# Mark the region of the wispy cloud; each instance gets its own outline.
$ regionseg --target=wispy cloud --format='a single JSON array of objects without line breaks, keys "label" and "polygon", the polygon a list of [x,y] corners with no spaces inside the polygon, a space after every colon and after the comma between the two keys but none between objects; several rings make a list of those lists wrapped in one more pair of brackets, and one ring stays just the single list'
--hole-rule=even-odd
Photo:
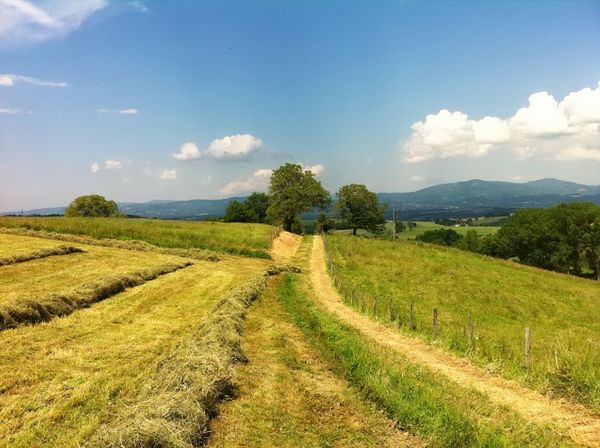
[{"label": "wispy cloud", "polygon": [[16,115],[21,114],[33,114],[33,110],[27,110],[12,108],[0,108],[0,114]]},{"label": "wispy cloud", "polygon": [[148,12],[148,8],[143,2],[136,0],[135,1],[131,1],[127,2],[127,5],[133,10],[142,13]]},{"label": "wispy cloud", "polygon": [[120,169],[123,167],[123,161],[119,160],[107,160],[105,163],[105,169],[109,170],[113,170]]},{"label": "wispy cloud", "polygon": [[32,84],[37,86],[52,87],[67,87],[68,84],[65,82],[57,82],[41,80],[36,78],[22,75],[14,74],[0,74],[0,86],[7,87],[11,87],[18,83],[23,83]]},{"label": "wispy cloud", "polygon": [[237,134],[213,140],[205,151],[200,150],[194,142],[189,142],[185,143],[181,146],[180,151],[172,154],[175,159],[184,161],[195,160],[202,158],[207,158],[217,160],[240,160],[245,159],[255,151],[263,146],[263,141],[251,134]]},{"label": "wispy cloud", "polygon": [[95,162],[95,163],[92,164],[89,169],[90,169],[91,172],[95,174],[96,173],[101,169],[99,164]]},{"label": "wispy cloud", "polygon": [[493,150],[507,150],[518,160],[526,160],[536,157],[543,159],[564,161],[585,160],[593,160],[600,161],[600,81],[595,89],[586,88],[570,93],[559,102],[549,92],[539,92],[531,94],[528,99],[528,105],[517,110],[513,116],[505,119],[489,116],[476,120],[471,119],[463,112],[443,109],[436,114],[427,115],[425,119],[412,125],[412,134],[403,147],[403,157],[405,161],[415,163],[437,158],[441,159],[457,157],[481,157]]},{"label": "wispy cloud", "polygon": [[104,8],[108,5],[108,0],[57,0],[49,1],[39,4],[24,0],[0,0],[0,46],[16,46],[35,43],[67,35],[78,28],[95,12]]},{"label": "wispy cloud", "polygon": [[133,108],[119,109],[108,109],[100,108],[95,111],[99,113],[109,114],[113,114],[132,115],[136,115],[140,113],[141,112],[137,109]]}]

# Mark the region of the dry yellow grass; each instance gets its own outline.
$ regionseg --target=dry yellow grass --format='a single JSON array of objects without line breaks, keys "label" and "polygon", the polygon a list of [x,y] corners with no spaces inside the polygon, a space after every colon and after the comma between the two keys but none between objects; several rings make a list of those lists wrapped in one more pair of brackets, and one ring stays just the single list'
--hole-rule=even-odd
[{"label": "dry yellow grass", "polygon": [[0,233],[0,258],[6,258],[25,255],[38,250],[54,248],[60,244],[55,241],[39,238],[27,237],[23,236]]},{"label": "dry yellow grass", "polygon": [[[72,447],[82,444],[102,427],[115,425],[122,410],[135,405],[149,383],[160,381],[160,366],[178,347],[187,343],[220,296],[265,269],[265,261],[239,258],[216,263],[198,261],[192,266],[128,290],[94,306],[44,324],[4,331],[0,335],[0,446],[23,447],[57,446]],[[113,268],[119,257],[109,256],[116,250],[90,247],[87,256],[96,261],[77,274],[63,273],[62,281],[74,280],[84,275],[96,275],[93,269]],[[138,260],[132,251],[126,251],[125,261],[154,264],[156,255],[141,254]],[[35,281],[30,279],[34,271],[22,271],[18,280],[35,290]],[[61,284],[49,274],[42,282],[50,282],[55,288]],[[9,290],[8,283],[4,283],[5,291]]]},{"label": "dry yellow grass", "polygon": [[[110,248],[81,245],[76,245],[86,252],[76,253],[63,257],[51,257],[0,267],[0,304],[14,303],[23,298],[32,298],[50,293],[64,293],[72,291],[83,285],[111,275],[122,275],[156,267],[160,265],[172,263],[176,264],[182,261],[180,257]],[[24,246],[30,244],[31,238],[19,237],[24,239]]]}]

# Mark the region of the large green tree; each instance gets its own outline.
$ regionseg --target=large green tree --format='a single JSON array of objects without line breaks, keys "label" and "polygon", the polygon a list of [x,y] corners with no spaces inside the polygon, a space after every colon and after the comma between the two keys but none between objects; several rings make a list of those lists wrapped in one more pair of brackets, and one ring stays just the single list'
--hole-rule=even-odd
[{"label": "large green tree", "polygon": [[355,184],[350,184],[340,188],[337,194],[338,197],[337,208],[340,219],[351,227],[355,236],[358,229],[364,229],[376,233],[380,233],[384,230],[386,221],[384,216],[385,210],[385,206],[379,203],[378,199],[376,194],[368,190],[365,185]]},{"label": "large green tree", "polygon": [[271,219],[282,223],[285,230],[290,231],[301,213],[305,213],[314,208],[325,208],[331,204],[331,199],[330,195],[310,170],[305,170],[301,165],[286,163],[273,172],[269,188],[269,205],[268,214]]},{"label": "large green tree", "polygon": [[76,197],[65,210],[65,216],[70,217],[110,217],[119,215],[118,207],[115,201],[109,200],[99,195],[87,195]]},{"label": "large green tree", "polygon": [[244,222],[263,223],[266,221],[267,211],[269,203],[269,197],[264,193],[260,193],[254,192],[243,202],[241,202],[234,200],[228,204],[225,215],[223,219],[227,222]]}]

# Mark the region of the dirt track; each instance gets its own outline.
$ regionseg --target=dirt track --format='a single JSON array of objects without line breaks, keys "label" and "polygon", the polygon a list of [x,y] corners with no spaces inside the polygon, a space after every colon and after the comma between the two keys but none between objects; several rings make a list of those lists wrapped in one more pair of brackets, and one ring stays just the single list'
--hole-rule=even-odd
[{"label": "dirt track", "polygon": [[423,365],[436,372],[444,375],[460,386],[473,388],[487,395],[492,402],[509,407],[529,421],[543,423],[554,423],[569,429],[569,434],[573,441],[582,446],[591,447],[600,447],[600,418],[585,407],[562,400],[552,399],[524,387],[517,383],[489,373],[471,363],[467,360],[450,354],[436,347],[431,346],[416,339],[406,336],[355,311],[345,305],[334,287],[326,269],[326,265],[323,239],[315,235],[310,262],[310,275],[316,298],[333,314],[347,324],[355,328],[365,335],[381,344],[396,350],[412,362]]}]

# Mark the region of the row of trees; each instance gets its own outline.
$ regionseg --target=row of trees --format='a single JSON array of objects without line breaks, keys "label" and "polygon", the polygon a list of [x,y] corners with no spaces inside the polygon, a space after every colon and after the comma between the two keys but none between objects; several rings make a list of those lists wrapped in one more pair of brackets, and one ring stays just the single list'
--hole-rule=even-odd
[{"label": "row of trees", "polygon": [[[330,194],[315,177],[311,170],[304,170],[301,165],[288,163],[273,171],[268,193],[254,193],[243,202],[231,201],[227,208],[224,220],[230,222],[255,222],[282,223],[285,230],[301,233],[300,215],[314,209],[327,210],[332,206],[332,199]],[[340,188],[337,193],[336,213],[340,220],[352,229],[354,234],[360,229],[365,229],[375,233],[383,232],[386,221],[384,215],[385,207],[379,203],[377,195],[367,189],[365,185],[351,184]],[[317,230],[326,230],[334,225],[333,220],[323,213],[317,220]]]},{"label": "row of trees", "polygon": [[415,239],[422,241],[442,245],[451,246],[500,258],[513,259],[522,263],[550,270],[577,275],[593,275],[600,280],[600,206],[590,203],[570,203],[544,209],[524,209],[516,211],[499,230],[496,234],[480,237],[475,230],[468,230],[463,236],[452,229],[441,229],[424,232]]}]

